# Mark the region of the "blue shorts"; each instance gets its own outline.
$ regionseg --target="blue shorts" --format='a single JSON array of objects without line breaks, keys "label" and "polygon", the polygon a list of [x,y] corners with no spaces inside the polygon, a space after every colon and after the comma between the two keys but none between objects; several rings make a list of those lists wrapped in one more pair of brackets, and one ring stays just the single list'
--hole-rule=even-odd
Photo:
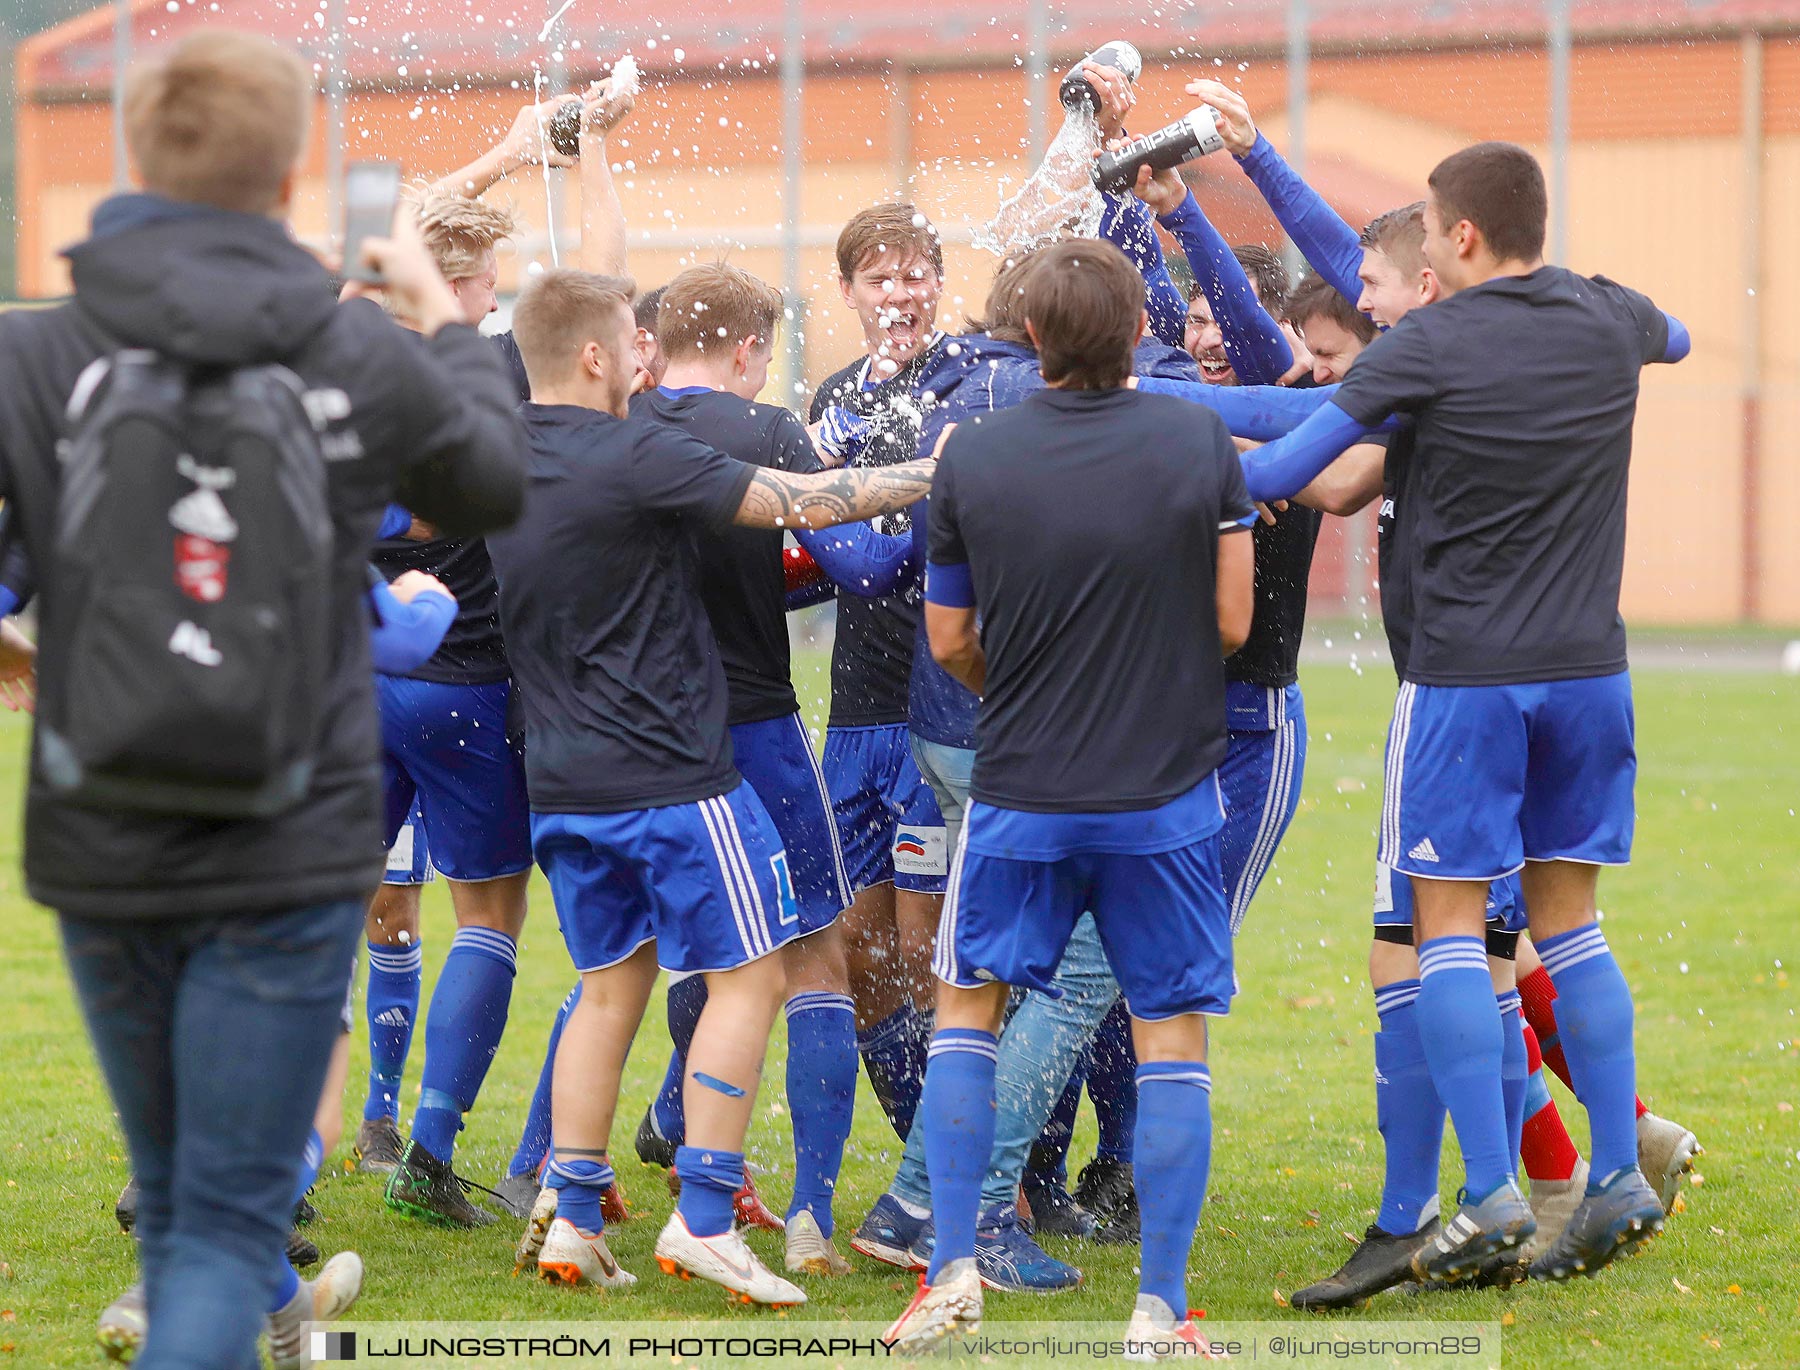
[{"label": "blue shorts", "polygon": [[[1411,927],[1415,919],[1411,879],[1378,862],[1374,906],[1374,924],[1378,927]],[[1527,932],[1528,928],[1519,875],[1515,872],[1490,883],[1487,900],[1487,918],[1490,928],[1514,934]]]},{"label": "blue shorts", "polygon": [[673,972],[727,971],[766,956],[799,934],[799,917],[782,847],[772,821],[751,787],[741,784],[727,794],[695,802],[610,814],[533,813],[530,820],[534,853],[549,882],[563,935],[577,970],[585,972],[619,964],[647,942],[656,941],[658,964]]},{"label": "blue shorts", "polygon": [[822,762],[853,893],[890,881],[899,889],[939,895],[947,888],[948,854],[944,824],[935,796],[919,771],[911,750],[909,728],[905,724],[828,728]]},{"label": "blue shorts", "polygon": [[436,878],[431,864],[429,849],[417,803],[387,850],[387,859],[382,884],[397,886],[420,886]]},{"label": "blue shorts", "polygon": [[1293,817],[1300,798],[1308,738],[1303,698],[1297,684],[1283,690],[1233,683],[1227,687],[1228,751],[1218,773],[1227,815],[1222,837],[1223,876],[1231,912],[1232,935],[1239,933],[1251,903]]},{"label": "blue shorts", "polygon": [[1633,793],[1636,770],[1633,709],[1629,673],[1554,682],[1468,687],[1402,684],[1389,731],[1379,859],[1397,872],[1434,879],[1492,880],[1516,871],[1527,861],[1565,860],[1597,865],[1621,865],[1629,860],[1635,814]]},{"label": "blue shorts", "polygon": [[508,741],[506,724],[510,681],[460,686],[378,674],[376,686],[381,719],[388,844],[389,848],[417,803],[434,867],[451,880],[475,882],[500,878],[528,870],[533,862],[528,800],[521,751]]},{"label": "blue shorts", "polygon": [[730,729],[737,769],[762,802],[787,854],[788,869],[799,911],[801,936],[829,927],[853,899],[824,776],[799,712],[771,720],[735,725]]},{"label": "blue shorts", "polygon": [[[970,851],[969,831],[979,826],[983,805],[976,804],[953,865],[950,890],[940,921],[932,970],[941,981],[967,989],[997,982],[1058,996],[1052,981],[1078,918],[1091,911],[1103,946],[1133,1018],[1157,1020],[1189,1013],[1227,1014],[1234,989],[1230,915],[1221,873],[1219,831],[1171,849],[1157,852],[1080,851],[1045,860],[1016,859]],[[1060,818],[1081,824],[1089,815],[1039,815],[1048,831]]]}]

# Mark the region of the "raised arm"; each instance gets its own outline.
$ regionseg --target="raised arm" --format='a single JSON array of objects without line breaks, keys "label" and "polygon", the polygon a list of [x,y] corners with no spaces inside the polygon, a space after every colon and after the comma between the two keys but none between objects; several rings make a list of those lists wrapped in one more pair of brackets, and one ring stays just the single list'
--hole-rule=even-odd
[{"label": "raised arm", "polygon": [[1281,157],[1256,128],[1247,103],[1240,93],[1216,81],[1202,80],[1189,84],[1185,89],[1218,112],[1222,139],[1308,263],[1353,305],[1361,296],[1360,269],[1363,253],[1358,234]]},{"label": "raised arm", "polygon": [[534,105],[523,106],[502,138],[470,163],[449,173],[427,187],[426,195],[442,192],[473,199],[478,198],[499,181],[520,168],[545,164],[554,168],[574,166],[575,159],[556,152],[550,145],[545,132],[555,114],[568,97],[563,96]]},{"label": "raised arm", "polygon": [[1143,276],[1146,286],[1146,308],[1153,334],[1168,346],[1181,347],[1183,340],[1187,305],[1171,276],[1153,225],[1151,212],[1137,196],[1106,196],[1107,206],[1100,225],[1100,236],[1118,246]]},{"label": "raised arm", "polygon": [[788,529],[819,529],[868,519],[901,509],[929,495],[934,467],[931,461],[915,461],[877,468],[840,469],[805,475],[757,467],[732,521],[739,526]]},{"label": "raised arm", "polygon": [[1293,367],[1293,351],[1275,319],[1263,307],[1250,280],[1229,244],[1207,218],[1190,189],[1171,213],[1160,215],[1158,220],[1180,243],[1200,288],[1216,312],[1225,350],[1240,381],[1245,384],[1274,384]]},{"label": "raised arm", "polygon": [[627,276],[627,233],[625,215],[613,177],[605,139],[629,115],[636,97],[635,76],[624,83],[612,76],[591,85],[584,96],[578,160],[582,225],[580,255],[583,270],[613,276]]}]

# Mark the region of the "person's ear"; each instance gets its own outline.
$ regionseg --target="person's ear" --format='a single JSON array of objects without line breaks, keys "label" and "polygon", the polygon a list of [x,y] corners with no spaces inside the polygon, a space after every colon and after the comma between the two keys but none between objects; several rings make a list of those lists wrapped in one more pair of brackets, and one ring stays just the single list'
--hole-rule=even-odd
[{"label": "person's ear", "polygon": [[580,356],[581,370],[584,379],[597,379],[603,376],[607,370],[605,353],[598,340],[589,340],[583,344]]},{"label": "person's ear", "polygon": [[1024,328],[1034,350],[1041,350],[1038,335],[1031,320],[1028,317],[1024,322]]},{"label": "person's ear", "polygon": [[751,359],[757,348],[760,341],[752,334],[740,340],[734,351],[734,367],[737,374],[748,376],[751,369]]},{"label": "person's ear", "polygon": [[1134,351],[1143,340],[1148,327],[1148,315],[1147,310],[1141,310],[1132,342]]}]

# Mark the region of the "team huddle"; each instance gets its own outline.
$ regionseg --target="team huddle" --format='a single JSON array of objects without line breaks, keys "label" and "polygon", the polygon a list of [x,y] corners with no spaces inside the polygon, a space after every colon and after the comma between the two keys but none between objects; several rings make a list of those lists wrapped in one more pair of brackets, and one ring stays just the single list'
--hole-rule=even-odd
[{"label": "team huddle", "polygon": [[[1686,329],[1636,291],[1545,264],[1546,185],[1523,148],[1482,142],[1442,161],[1420,200],[1353,229],[1282,161],[1235,90],[1208,80],[1189,86],[1309,267],[1296,283],[1266,246],[1229,246],[1176,170],[1145,170],[1107,205],[1098,238],[1066,238],[1001,260],[977,318],[939,320],[949,287],[937,230],[909,203],[856,213],[837,237],[836,273],[865,348],[816,390],[806,418],[761,400],[785,306],[780,291],[729,263],[694,266],[648,292],[631,280],[606,138],[631,113],[632,89],[609,79],[585,93],[576,154],[553,151],[534,106],[492,151],[421,189],[393,240],[369,248],[387,284],[342,288],[291,244],[265,245],[307,385],[336,376],[361,458],[336,522],[347,631],[376,641],[337,653],[345,698],[374,685],[384,803],[288,852],[300,888],[345,905],[317,957],[334,961],[341,1021],[315,1043],[323,1082],[304,1147],[274,1166],[224,1254],[279,1367],[311,1364],[304,1328],[343,1315],[362,1288],[358,1257],[321,1255],[296,1226],[278,1272],[263,1266],[341,1135],[357,937],[366,942],[369,1073],[354,1154],[396,1215],[455,1229],[521,1222],[516,1265],[567,1286],[631,1290],[605,1229],[631,1217],[613,1165],[621,1074],[662,971],[671,1041],[663,1081],[632,1142],[677,1196],[654,1250],[663,1273],[715,1282],[746,1303],[792,1308],[859,1256],[921,1274],[888,1339],[915,1353],[980,1323],[986,1290],[1054,1293],[1082,1280],[1038,1235],[1141,1247],[1128,1339],[1142,1360],[1205,1354],[1185,1282],[1212,1152],[1207,1019],[1227,1016],[1238,987],[1232,951],[1299,802],[1308,742],[1298,668],[1313,553],[1323,520],[1378,505],[1381,610],[1399,686],[1387,742],[1370,959],[1377,1119],[1387,1158],[1379,1215],[1343,1268],[1290,1295],[1294,1308],[1349,1308],[1392,1286],[1463,1287],[1594,1274],[1659,1231],[1699,1143],[1636,1099],[1631,997],[1595,917],[1597,871],[1630,859],[1635,751],[1620,591],[1632,422],[1642,367],[1686,356]],[[255,40],[218,32],[180,44],[134,87],[133,148],[149,193],[109,202],[75,259],[77,302],[129,267],[95,260],[109,244],[168,230],[230,236],[207,215],[282,214],[286,202],[220,205],[146,152],[183,110],[293,81],[290,59]],[[508,1170],[488,1189],[455,1169],[457,1141],[507,1026],[531,869],[543,871],[576,976],[550,1027],[541,1076]],[[231,1365],[181,1313],[182,1172],[126,1117],[136,1176],[118,1211],[140,1233],[146,1277],[101,1316],[101,1344],[146,1364]],[[480,340],[513,216],[482,196],[512,173],[550,163],[580,178],[582,264],[530,276],[506,333]],[[775,1021],[785,1021],[793,1190],[780,1215],[759,1194],[743,1155]],[[854,1215],[836,1208],[860,1065],[905,1153],[886,1190]],[[829,725],[816,752],[792,682],[786,613],[836,595]],[[423,1009],[419,889],[443,876],[457,928]],[[34,895],[91,918],[65,849],[27,840]],[[1121,138],[1136,94],[1122,72],[1087,63],[1103,138]],[[1542,1079],[1549,1065],[1589,1111],[1593,1154],[1578,1155]],[[1467,1174],[1455,1213],[1440,1216],[1438,1165],[1448,1115]],[[1068,1146],[1084,1092],[1097,1117],[1098,1151],[1070,1184]],[[378,817],[387,873],[372,901],[351,873]],[[34,561],[49,558],[17,455],[10,478]],[[785,1271],[769,1270],[740,1234],[748,1226],[784,1233]],[[167,350],[158,322],[114,319],[108,337]],[[417,1104],[401,1129],[407,1065],[422,1012]],[[1193,285],[1177,286],[1156,228],[1180,244]],[[385,416],[384,369],[413,410]]]}]

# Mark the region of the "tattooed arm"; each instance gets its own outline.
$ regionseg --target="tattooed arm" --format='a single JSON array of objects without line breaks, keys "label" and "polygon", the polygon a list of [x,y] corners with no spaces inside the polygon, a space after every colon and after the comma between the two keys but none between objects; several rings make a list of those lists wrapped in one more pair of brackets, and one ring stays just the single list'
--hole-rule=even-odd
[{"label": "tattooed arm", "polygon": [[897,511],[929,495],[934,471],[933,461],[916,461],[878,468],[840,469],[805,475],[758,467],[732,521],[739,526],[763,528],[826,528]]}]

